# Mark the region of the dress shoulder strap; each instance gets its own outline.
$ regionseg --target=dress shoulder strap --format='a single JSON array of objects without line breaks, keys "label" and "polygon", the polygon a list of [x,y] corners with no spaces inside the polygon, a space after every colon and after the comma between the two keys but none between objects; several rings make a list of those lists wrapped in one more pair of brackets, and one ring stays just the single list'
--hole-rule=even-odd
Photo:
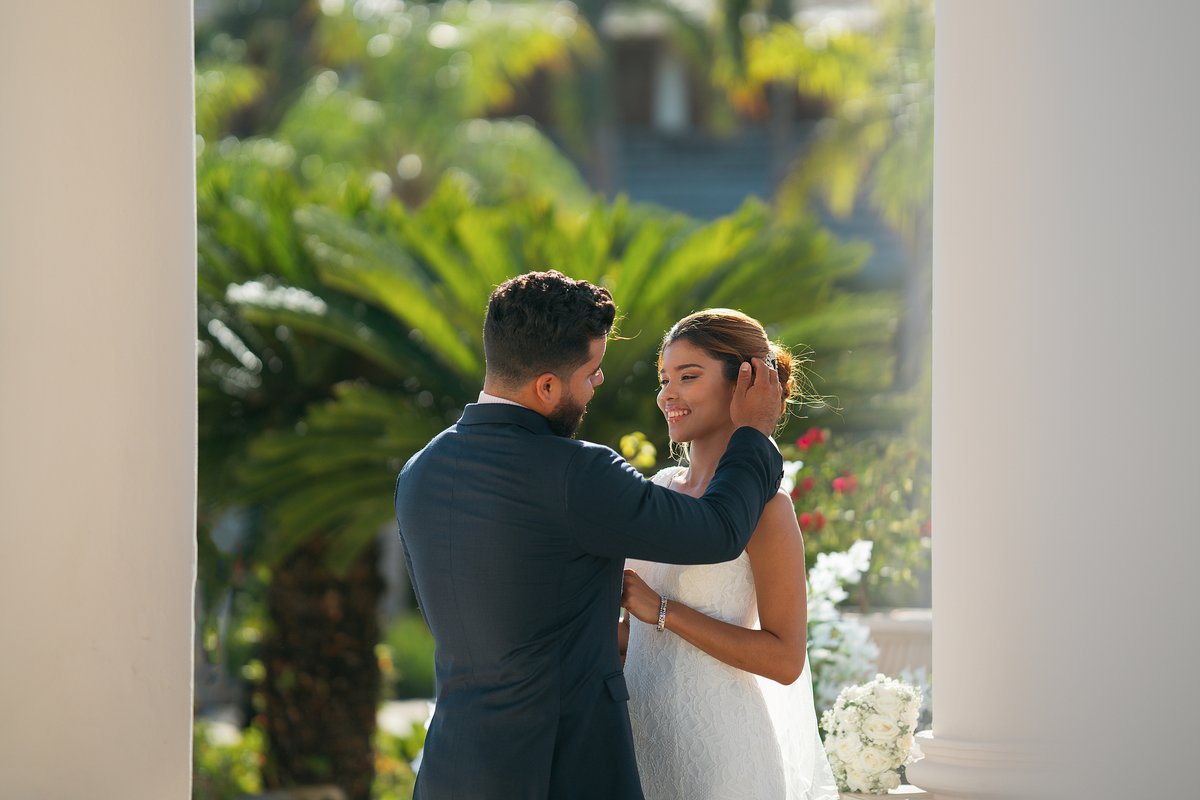
[{"label": "dress shoulder strap", "polygon": [[677,474],[687,468],[679,465],[672,465],[659,470],[650,480],[657,485],[666,487]]}]

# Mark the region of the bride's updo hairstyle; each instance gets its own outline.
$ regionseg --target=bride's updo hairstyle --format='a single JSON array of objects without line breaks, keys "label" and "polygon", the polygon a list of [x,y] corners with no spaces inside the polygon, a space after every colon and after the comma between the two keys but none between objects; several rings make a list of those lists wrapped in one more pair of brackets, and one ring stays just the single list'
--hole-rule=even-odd
[{"label": "bride's updo hairstyle", "polygon": [[715,308],[694,313],[680,320],[666,333],[660,345],[657,360],[658,370],[662,369],[663,353],[668,345],[682,340],[702,349],[723,365],[723,376],[730,381],[735,383],[741,363],[756,357],[775,367],[778,374],[781,390],[780,407],[778,424],[783,422],[791,404],[797,406],[806,402],[821,403],[821,398],[813,391],[810,377],[804,366],[812,360],[805,354],[796,357],[786,346],[770,341],[761,323],[740,311],[724,308]]}]

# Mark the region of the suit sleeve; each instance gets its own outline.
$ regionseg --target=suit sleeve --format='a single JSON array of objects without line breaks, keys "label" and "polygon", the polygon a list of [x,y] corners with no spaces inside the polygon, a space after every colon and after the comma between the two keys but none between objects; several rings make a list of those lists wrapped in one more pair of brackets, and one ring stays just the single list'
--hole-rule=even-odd
[{"label": "suit sleeve", "polygon": [[704,496],[696,499],[653,484],[611,449],[597,446],[584,446],[573,456],[563,480],[567,526],[585,552],[612,558],[633,558],[666,563],[689,564],[718,563],[736,558],[745,547],[768,500],[777,492],[782,476],[782,457],[766,436],[746,426],[735,431]]}]

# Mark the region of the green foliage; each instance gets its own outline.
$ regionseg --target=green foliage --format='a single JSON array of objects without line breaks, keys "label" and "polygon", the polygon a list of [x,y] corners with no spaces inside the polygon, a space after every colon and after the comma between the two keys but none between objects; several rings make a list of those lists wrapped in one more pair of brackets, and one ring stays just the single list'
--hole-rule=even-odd
[{"label": "green foliage", "polygon": [[384,664],[383,676],[388,696],[398,699],[417,698],[433,698],[435,690],[434,655],[435,649],[432,635],[421,616],[414,612],[395,619],[387,628],[381,649],[381,660]]},{"label": "green foliage", "polygon": [[[621,309],[623,341],[613,341],[604,367],[612,382],[596,394],[582,436],[615,445],[631,425],[652,432],[666,450],[656,402],[655,354],[661,334],[680,317],[702,307],[735,305],[760,319],[773,333],[834,311],[848,319],[878,320],[887,314],[884,298],[843,293],[835,283],[858,268],[864,252],[837,242],[810,221],[777,223],[763,204],[750,200],[736,213],[706,225],[659,209],[597,202],[581,214],[540,197],[516,196],[501,206],[477,202],[462,181],[449,176],[424,205],[413,211],[354,182],[332,197],[295,174],[288,146],[263,140],[216,149],[201,158],[201,314],[202,431],[216,435],[221,424],[250,434],[251,447],[229,451],[239,467],[219,472],[220,479],[235,475],[241,501],[274,502],[264,553],[274,563],[307,537],[326,531],[337,532],[329,552],[337,565],[345,566],[391,516],[390,485],[402,462],[473,400],[483,378],[481,319],[491,288],[511,275],[552,266],[610,287]],[[869,376],[818,387],[845,402],[878,380]],[[871,342],[864,321],[854,331],[860,354]]]},{"label": "green foliage", "polygon": [[828,431],[814,427],[781,449],[789,462],[794,502],[804,535],[807,565],[811,568],[819,553],[846,551],[857,540],[873,541],[871,566],[861,585],[859,605],[928,605],[928,575],[930,563],[930,474],[928,449],[907,437],[874,436],[857,439],[833,438]]},{"label": "green foliage", "polygon": [[836,214],[849,214],[865,187],[870,203],[894,229],[913,243],[926,235],[932,198],[933,73],[933,12],[931,0],[882,0],[876,4],[881,14],[875,30],[865,34],[822,24],[805,30],[789,24],[778,24],[748,43],[749,76],[759,85],[779,80],[793,83],[802,93],[828,100],[833,112],[820,128],[818,138],[780,188],[779,201],[784,213],[805,209],[812,193],[817,192]]},{"label": "green foliage", "polygon": [[[537,73],[562,78],[597,59],[600,51],[590,28],[570,4],[537,2],[413,4],[327,1],[292,11],[292,34],[307,46],[292,51],[277,39],[283,19],[270,12],[249,19],[232,12],[221,21],[247,38],[235,39],[224,33],[201,37],[197,91],[198,133],[210,145],[236,130],[246,117],[256,120],[249,133],[270,136],[291,148],[296,165],[310,182],[335,192],[352,172],[369,177],[376,190],[399,196],[412,205],[423,201],[448,171],[466,175],[484,199],[498,199],[515,190],[551,194],[561,202],[585,206],[590,195],[578,172],[531,123],[519,121],[489,123],[485,118],[513,101],[517,88]],[[292,62],[286,76],[267,72],[285,56]],[[270,113],[251,114],[257,105],[271,105]]]},{"label": "green foliage", "polygon": [[[194,724],[193,800],[236,800],[263,792],[262,770],[264,763],[265,738],[260,730],[253,726],[240,731],[228,724],[199,721]],[[396,735],[381,729],[376,731],[374,742],[376,774],[371,792],[372,800],[411,800],[415,779],[411,763],[423,746],[426,732],[422,725],[415,724],[407,735]]]},{"label": "green foliage", "polygon": [[262,791],[262,776],[264,737],[259,729],[252,727],[240,731],[229,724],[198,721],[193,725],[193,800],[236,800]]},{"label": "green foliage", "polygon": [[373,800],[411,800],[415,782],[415,775],[410,764],[423,747],[426,734],[424,726],[415,722],[409,734],[404,736],[397,736],[381,729],[375,733],[375,757],[376,775],[371,794]]}]

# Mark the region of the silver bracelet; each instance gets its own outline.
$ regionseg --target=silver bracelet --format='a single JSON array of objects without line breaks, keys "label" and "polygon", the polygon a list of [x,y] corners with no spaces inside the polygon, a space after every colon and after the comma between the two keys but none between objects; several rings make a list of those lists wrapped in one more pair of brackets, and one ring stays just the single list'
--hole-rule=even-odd
[{"label": "silver bracelet", "polygon": [[660,595],[660,605],[657,626],[657,631],[663,631],[665,628],[667,611],[668,601],[665,595]]}]

